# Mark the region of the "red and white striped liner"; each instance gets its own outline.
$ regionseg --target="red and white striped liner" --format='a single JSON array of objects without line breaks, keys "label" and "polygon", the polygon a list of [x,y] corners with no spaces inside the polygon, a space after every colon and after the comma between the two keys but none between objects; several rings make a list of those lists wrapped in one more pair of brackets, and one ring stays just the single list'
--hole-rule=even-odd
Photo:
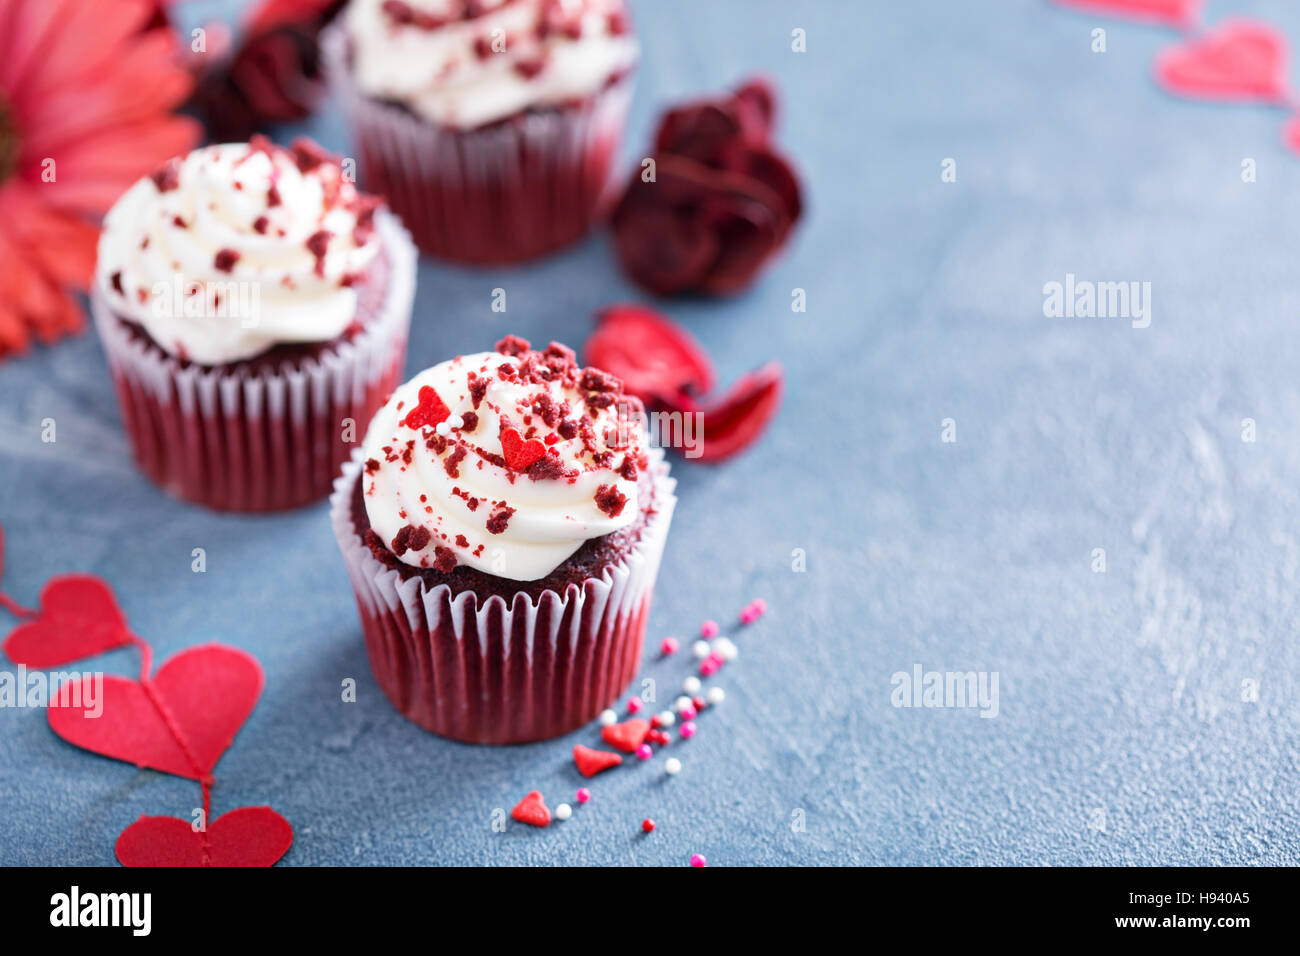
[{"label": "red and white striped liner", "polygon": [[526,112],[481,129],[459,130],[430,123],[396,106],[366,97],[352,82],[346,35],[336,27],[322,32],[321,47],[328,81],[350,119],[367,190],[386,196],[423,251],[442,258],[483,265],[524,261],[552,251],[583,237],[602,210],[602,200],[622,135],[632,89],[630,74],[579,104]]},{"label": "red and white striped liner", "polygon": [[[91,294],[91,309],[116,387],[125,428],[139,466],[152,479],[176,497],[217,509],[254,512],[298,507],[327,496],[342,464],[361,442],[370,419],[402,378],[415,284],[416,251],[408,233],[391,213],[380,209],[375,221],[389,261],[388,288],[380,310],[352,340],[343,342],[318,357],[254,371],[192,365],[188,367],[129,330],[111,308],[97,283]],[[344,442],[344,420],[353,420],[353,443]]]},{"label": "red and white striped liner", "polygon": [[509,744],[553,738],[589,722],[618,697],[636,675],[654,586],[675,504],[675,484],[660,448],[650,450],[656,507],[634,548],[623,560],[561,595],[547,589],[534,605],[526,594],[517,592],[509,606],[501,596],[492,596],[480,607],[474,592],[454,594],[446,583],[429,588],[418,575],[403,581],[399,572],[378,562],[356,531],[352,516],[353,491],[362,465],[359,451],[345,467],[331,498],[331,521],[353,585],[370,663],[377,681],[395,708],[411,721],[439,735],[470,743]]}]

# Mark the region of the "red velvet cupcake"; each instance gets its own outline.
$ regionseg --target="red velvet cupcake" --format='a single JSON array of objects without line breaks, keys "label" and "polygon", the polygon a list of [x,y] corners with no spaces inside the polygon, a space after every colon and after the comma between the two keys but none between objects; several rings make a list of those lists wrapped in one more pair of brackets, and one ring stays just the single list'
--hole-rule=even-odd
[{"label": "red velvet cupcake", "polygon": [[597,370],[579,368],[571,350],[554,343],[541,352],[510,336],[492,352],[461,356],[426,370],[396,390],[370,425],[363,447],[345,468],[330,503],[333,525],[355,591],[370,662],[379,685],[401,714],[436,734],[468,742],[506,744],[550,738],[579,727],[612,703],[636,674],[653,588],[676,499],[662,451],[650,448],[639,402],[624,395],[619,381]]},{"label": "red velvet cupcake", "polygon": [[326,71],[352,121],[367,186],[386,195],[423,250],[436,256],[477,264],[516,262],[536,257],[582,237],[594,219],[622,133],[638,50],[622,0],[355,0],[322,39]]},{"label": "red velvet cupcake", "polygon": [[211,146],[171,161],[127,191],[105,218],[91,303],[137,462],[152,479],[180,498],[223,510],[256,511],[297,507],[325,496],[374,412],[401,378],[414,291],[416,250],[396,218],[349,183],[338,160],[306,140],[286,150],[258,137],[252,143]]}]

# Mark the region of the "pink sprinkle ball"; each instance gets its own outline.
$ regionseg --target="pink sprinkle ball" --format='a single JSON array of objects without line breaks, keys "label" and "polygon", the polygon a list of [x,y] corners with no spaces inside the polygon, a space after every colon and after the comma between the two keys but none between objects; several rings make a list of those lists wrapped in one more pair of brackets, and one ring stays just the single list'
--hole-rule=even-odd
[{"label": "pink sprinkle ball", "polygon": [[642,701],[638,698],[634,697],[628,701],[627,708],[628,713],[637,714],[642,708]]},{"label": "pink sprinkle ball", "polygon": [[591,798],[591,794],[588,788],[583,787],[578,789],[576,793],[576,798],[578,803],[583,804],[589,802]]},{"label": "pink sprinkle ball", "polygon": [[711,656],[701,662],[699,669],[699,674],[704,677],[711,677],[718,671],[721,666],[721,661]]},{"label": "pink sprinkle ball", "polygon": [[693,703],[687,705],[681,709],[680,714],[681,718],[685,721],[691,721],[697,716],[698,712]]},{"label": "pink sprinkle ball", "polygon": [[765,614],[767,610],[766,602],[760,598],[756,598],[743,608],[740,614],[741,622],[747,624],[752,623]]},{"label": "pink sprinkle ball", "polygon": [[719,627],[717,623],[711,619],[703,622],[700,628],[700,636],[706,639],[710,639],[716,636],[719,632]]},{"label": "pink sprinkle ball", "polygon": [[707,865],[707,861],[704,855],[696,853],[691,856],[690,861],[690,866],[695,867],[704,867]]},{"label": "pink sprinkle ball", "polygon": [[676,638],[670,636],[663,639],[660,645],[660,650],[663,655],[671,655],[677,652],[679,648],[679,643]]},{"label": "pink sprinkle ball", "polygon": [[651,758],[652,754],[652,748],[647,744],[643,743],[637,747],[636,756],[641,760],[647,760]]},{"label": "pink sprinkle ball", "polygon": [[680,732],[683,739],[689,739],[695,735],[697,727],[693,720],[688,719],[681,727]]}]

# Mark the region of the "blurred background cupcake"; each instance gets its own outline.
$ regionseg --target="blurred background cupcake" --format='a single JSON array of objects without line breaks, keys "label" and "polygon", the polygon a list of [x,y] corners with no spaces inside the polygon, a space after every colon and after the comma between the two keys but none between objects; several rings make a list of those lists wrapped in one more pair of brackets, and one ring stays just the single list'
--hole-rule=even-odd
[{"label": "blurred background cupcake", "polygon": [[662,450],[649,445],[639,402],[624,395],[619,381],[597,370],[579,368],[572,351],[555,343],[538,352],[521,339],[507,336],[494,351],[460,356],[426,370],[397,389],[370,425],[363,447],[344,470],[331,501],[332,523],[355,591],[371,668],[389,700],[405,717],[438,734],[468,742],[504,744],[551,738],[590,721],[619,695],[636,674],[654,585],[676,500]]},{"label": "blurred background cupcake", "polygon": [[110,210],[103,225],[91,303],[137,462],[152,479],[180,498],[221,509],[255,511],[293,507],[324,497],[374,412],[401,378],[414,291],[416,253],[408,234],[376,198],[359,193],[337,158],[304,139],[285,149],[257,136],[251,143],[213,145],[170,161],[131,187]]},{"label": "blurred background cupcake", "polygon": [[544,254],[582,237],[595,217],[622,134],[638,50],[622,0],[354,0],[321,38],[326,70],[352,123],[366,187],[385,195],[427,253],[463,262],[483,264],[518,262]]}]

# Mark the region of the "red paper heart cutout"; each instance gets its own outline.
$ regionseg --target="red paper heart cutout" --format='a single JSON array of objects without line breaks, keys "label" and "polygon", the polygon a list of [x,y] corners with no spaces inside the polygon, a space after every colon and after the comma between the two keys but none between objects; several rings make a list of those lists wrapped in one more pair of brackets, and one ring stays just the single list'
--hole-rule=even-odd
[{"label": "red paper heart cutout", "polygon": [[131,642],[131,635],[111,590],[103,580],[93,575],[71,574],[56,577],[46,584],[40,596],[40,607],[36,616],[16,627],[4,643],[5,653],[13,662],[35,668],[48,668],[95,655]]},{"label": "red paper heart cutout", "polygon": [[400,424],[415,429],[427,427],[434,427],[450,416],[450,411],[435,390],[429,386],[422,386],[418,394],[419,402],[407,415]]},{"label": "red paper heart cutout", "polygon": [[255,705],[263,685],[263,673],[256,659],[236,648],[211,643],[183,651],[164,662],[148,686],[167,710],[168,720],[160,714],[144,683],[113,676],[103,677],[102,713],[98,717],[86,715],[85,695],[58,700],[63,690],[51,700],[46,712],[52,730],[68,742],[101,755],[191,779],[202,779],[210,773]]},{"label": "red paper heart cutout", "polygon": [[595,749],[580,745],[576,745],[573,749],[573,758],[580,773],[585,777],[589,778],[602,771],[622,763],[623,759],[619,754]]},{"label": "red paper heart cutout", "polygon": [[535,439],[523,440],[516,428],[504,427],[500,433],[502,451],[507,467],[515,471],[524,471],[546,454],[546,447],[542,441]]},{"label": "red paper heart cutout", "polygon": [[639,718],[632,718],[620,724],[609,725],[602,728],[601,735],[604,741],[617,749],[627,753],[633,753],[643,742],[650,729],[649,721]]},{"label": "red paper heart cutout", "polygon": [[513,809],[511,813],[512,818],[520,822],[539,827],[549,826],[551,816],[540,791],[533,790],[529,792]]},{"label": "red paper heart cutout", "polygon": [[1058,5],[1091,13],[1108,14],[1174,27],[1184,27],[1195,23],[1198,10],[1203,0],[1054,0]]},{"label": "red paper heart cutout", "polygon": [[173,817],[141,817],[120,834],[115,847],[118,860],[127,867],[268,867],[278,861],[292,845],[293,831],[287,820],[267,806],[241,808],[227,812],[209,825],[206,835],[193,830],[190,822]]},{"label": "red paper heart cutout", "polygon": [[1154,71],[1158,82],[1169,92],[1179,95],[1231,102],[1250,101],[1278,102],[1286,99],[1286,38],[1270,25],[1242,19],[1229,21],[1183,45],[1165,50],[1157,58]]}]

